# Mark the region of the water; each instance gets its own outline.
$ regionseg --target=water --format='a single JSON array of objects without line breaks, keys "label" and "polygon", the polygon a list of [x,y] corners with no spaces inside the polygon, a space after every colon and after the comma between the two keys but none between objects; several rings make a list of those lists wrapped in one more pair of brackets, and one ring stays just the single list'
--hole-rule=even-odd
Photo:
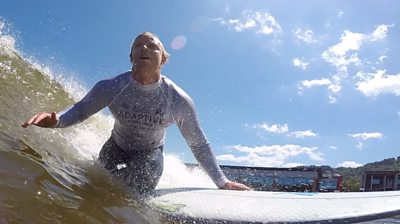
[{"label": "water", "polygon": [[[20,124],[35,113],[42,111],[60,111],[70,105],[85,93],[85,89],[66,75],[56,73],[25,56],[15,48],[15,38],[4,33],[4,24],[0,21],[0,205],[0,223],[163,223],[158,214],[148,209],[136,200],[130,189],[125,188],[123,184],[113,179],[96,162],[99,149],[109,136],[113,122],[112,118],[103,114],[95,115],[82,124],[66,129],[44,129],[33,127],[26,129],[21,128]],[[163,187],[187,187],[189,182],[191,187],[215,187],[209,178],[200,170],[188,171],[178,157],[166,154],[164,173],[159,185]],[[374,223],[400,223],[399,219],[383,219]]]},{"label": "water", "polygon": [[[21,123],[34,114],[41,111],[61,111],[83,95],[85,91],[78,83],[67,79],[65,75],[55,73],[24,56],[15,47],[15,38],[2,33],[4,26],[0,21],[0,181],[0,223],[160,223],[158,215],[146,209],[134,199],[134,195],[119,182],[111,178],[109,174],[96,163],[97,155],[102,145],[109,137],[113,122],[111,117],[103,114],[96,115],[81,124],[71,128],[61,129],[44,129],[33,127],[26,129],[20,127]],[[185,185],[189,179],[197,180],[197,185],[208,187],[215,187],[209,178],[201,171],[190,172],[186,170],[184,164],[177,157],[170,155],[165,155],[165,172],[160,182],[161,186],[172,187]]]}]

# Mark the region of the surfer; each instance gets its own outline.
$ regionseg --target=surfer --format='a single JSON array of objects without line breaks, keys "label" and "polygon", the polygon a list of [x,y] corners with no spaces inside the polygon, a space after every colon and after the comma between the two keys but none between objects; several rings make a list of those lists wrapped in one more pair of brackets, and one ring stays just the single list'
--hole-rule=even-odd
[{"label": "surfer", "polygon": [[99,159],[102,165],[116,176],[120,177],[140,193],[144,193],[154,190],[163,172],[163,149],[166,131],[166,127],[176,124],[199,163],[219,188],[235,190],[251,190],[246,185],[228,180],[218,165],[212,151],[209,143],[199,124],[193,101],[189,95],[172,81],[161,74],[161,68],[166,63],[169,56],[158,36],[149,32],[145,32],[138,35],[134,40],[131,47],[130,58],[132,69],[115,77],[100,81],[89,91],[85,97],[68,109],[60,113],[53,112],[49,113],[45,112],[38,113],[23,123],[22,127],[26,128],[31,125],[47,128],[64,128],[79,123],[106,107],[110,109],[115,121],[111,136],[104,144],[99,154]]}]

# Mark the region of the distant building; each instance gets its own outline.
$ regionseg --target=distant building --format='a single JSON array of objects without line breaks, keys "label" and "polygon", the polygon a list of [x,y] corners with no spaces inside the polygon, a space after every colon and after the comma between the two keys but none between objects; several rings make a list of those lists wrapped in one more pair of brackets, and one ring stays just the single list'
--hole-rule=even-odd
[{"label": "distant building", "polygon": [[360,186],[360,191],[385,191],[400,190],[400,171],[365,171],[362,176]]},{"label": "distant building", "polygon": [[[285,168],[248,167],[242,166],[233,166],[221,165],[220,167],[228,178],[234,181],[244,183],[252,188],[252,189],[260,191],[277,191],[300,192],[327,192],[342,191],[342,177],[329,171],[322,171],[321,167],[307,167]],[[198,166],[194,164],[186,164],[189,166]]]},{"label": "distant building", "polygon": [[336,173],[334,173],[331,171],[324,171],[326,172],[322,172],[322,178],[319,179],[319,192],[342,192],[343,188],[343,180],[342,176]]},{"label": "distant building", "polygon": [[320,170],[316,168],[275,168],[253,167],[231,166],[220,166],[228,178],[235,181],[242,182],[250,186],[255,190],[268,191],[291,191],[303,192],[307,191],[312,192],[316,192],[318,188],[318,180],[321,176]]}]

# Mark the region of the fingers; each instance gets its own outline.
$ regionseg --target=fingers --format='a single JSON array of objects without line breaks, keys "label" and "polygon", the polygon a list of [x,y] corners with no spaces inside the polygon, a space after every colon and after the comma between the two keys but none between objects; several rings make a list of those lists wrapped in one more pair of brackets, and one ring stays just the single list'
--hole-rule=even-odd
[{"label": "fingers", "polygon": [[235,182],[229,181],[229,182],[225,184],[224,189],[233,190],[242,190],[251,191],[252,189],[243,184]]},{"label": "fingers", "polygon": [[238,183],[238,185],[237,183],[234,187],[234,190],[243,190],[250,191],[251,189],[245,185],[243,184]]},{"label": "fingers", "polygon": [[36,115],[36,117],[33,121],[32,124],[37,125],[47,117],[49,115],[46,113],[40,113],[40,115],[39,113],[37,117]]},{"label": "fingers", "polygon": [[28,120],[24,122],[21,126],[25,128],[26,128],[31,125],[32,125],[33,121],[38,117],[38,113],[37,115],[35,115]]},{"label": "fingers", "polygon": [[35,125],[41,127],[49,127],[53,126],[53,124],[57,122],[56,114],[57,113],[53,112],[51,114],[44,112],[42,112],[35,115],[27,121],[21,125],[22,127],[26,128],[31,125]]}]

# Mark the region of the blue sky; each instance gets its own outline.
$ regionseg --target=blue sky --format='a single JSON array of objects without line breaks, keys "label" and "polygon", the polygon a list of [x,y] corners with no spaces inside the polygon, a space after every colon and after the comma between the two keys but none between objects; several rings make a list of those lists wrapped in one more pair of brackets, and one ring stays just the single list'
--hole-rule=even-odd
[{"label": "blue sky", "polygon": [[[187,91],[195,100],[202,126],[211,143],[220,164],[284,167],[301,164],[309,165],[358,166],[369,162],[400,156],[400,68],[399,64],[400,2],[395,0],[369,1],[354,0],[324,1],[243,1],[212,0],[198,1],[126,1],[67,1],[51,0],[36,1],[2,0],[0,16],[17,40],[17,47],[26,55],[31,57],[55,71],[81,80],[88,89],[101,79],[116,75],[130,69],[129,52],[132,39],[140,32],[147,31],[156,33],[172,56],[162,72]],[[193,157],[176,128],[171,128],[167,135],[166,152],[180,155],[186,162],[194,162]]]}]

